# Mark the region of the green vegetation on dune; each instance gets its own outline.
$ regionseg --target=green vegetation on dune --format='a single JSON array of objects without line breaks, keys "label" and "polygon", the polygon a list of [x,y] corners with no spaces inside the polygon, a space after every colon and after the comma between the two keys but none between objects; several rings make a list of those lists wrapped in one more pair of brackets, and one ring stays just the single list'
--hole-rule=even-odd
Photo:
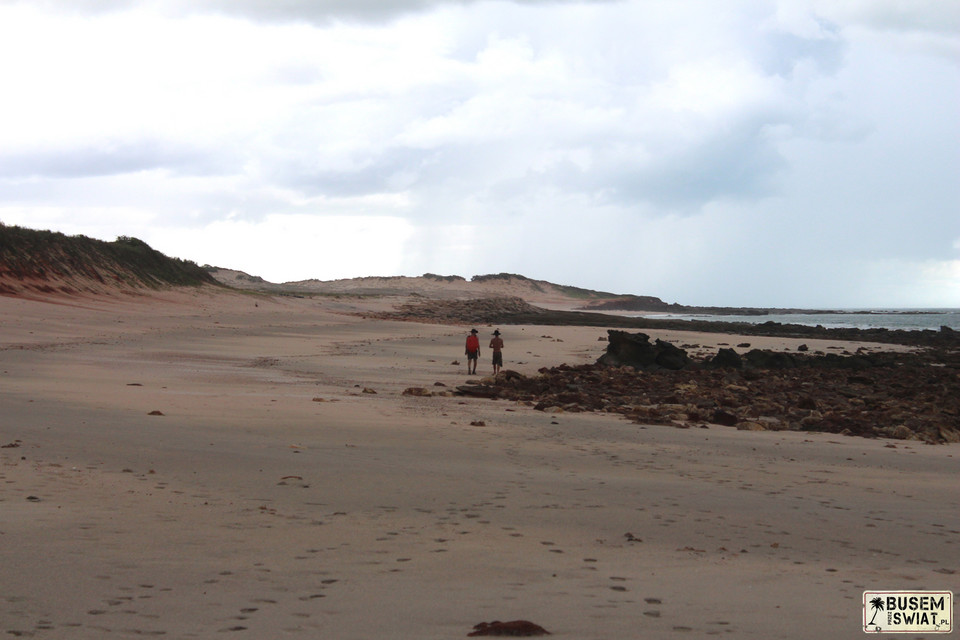
[{"label": "green vegetation on dune", "polygon": [[592,290],[568,285],[554,285],[558,291],[571,298],[580,299],[605,299],[617,297],[617,294],[601,291]]},{"label": "green vegetation on dune", "polygon": [[539,292],[544,292],[543,288],[535,281],[527,277],[518,274],[504,273],[500,273],[498,274],[474,275],[471,279],[472,282],[485,282],[501,280],[505,281],[516,280],[526,282],[535,290]]},{"label": "green vegetation on dune", "polygon": [[466,280],[461,276],[455,275],[451,275],[447,276],[430,273],[426,273],[421,276],[425,279],[438,281],[443,282],[460,282]]},{"label": "green vegetation on dune", "polygon": [[[87,280],[105,284],[155,288],[166,286],[197,286],[207,284],[220,285],[211,275],[193,262],[169,257],[154,249],[139,239],[123,236],[112,243],[80,235],[71,237],[59,232],[33,230],[16,226],[9,226],[0,222],[0,274],[10,279],[40,282],[47,280]],[[57,286],[49,289],[69,292],[71,287]],[[45,290],[44,286],[35,284],[31,288]]]}]

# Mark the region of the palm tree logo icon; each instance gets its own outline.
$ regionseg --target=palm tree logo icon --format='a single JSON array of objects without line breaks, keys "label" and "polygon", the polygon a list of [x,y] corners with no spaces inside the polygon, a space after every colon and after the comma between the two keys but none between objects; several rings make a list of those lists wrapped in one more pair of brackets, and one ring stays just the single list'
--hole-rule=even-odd
[{"label": "palm tree logo icon", "polygon": [[870,621],[867,626],[874,625],[874,621],[876,617],[877,613],[884,610],[884,605],[882,597],[876,597],[870,600],[870,604],[874,612],[872,617]]}]

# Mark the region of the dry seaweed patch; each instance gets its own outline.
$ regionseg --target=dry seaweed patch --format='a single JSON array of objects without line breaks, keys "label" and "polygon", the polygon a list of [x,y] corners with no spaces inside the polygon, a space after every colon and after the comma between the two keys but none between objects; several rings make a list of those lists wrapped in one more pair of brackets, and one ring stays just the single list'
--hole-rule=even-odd
[{"label": "dry seaweed patch", "polygon": [[910,362],[918,357],[906,355],[887,364],[858,369],[803,367],[775,370],[702,369],[640,371],[631,367],[608,367],[596,364],[542,369],[537,377],[527,377],[509,371],[472,391],[470,387],[458,387],[458,393],[527,402],[539,410],[574,412],[590,411],[616,413],[642,424],[669,424],[684,427],[718,424],[752,430],[787,430],[824,432],[870,437],[918,440],[930,443],[960,442],[960,372],[957,368]]}]

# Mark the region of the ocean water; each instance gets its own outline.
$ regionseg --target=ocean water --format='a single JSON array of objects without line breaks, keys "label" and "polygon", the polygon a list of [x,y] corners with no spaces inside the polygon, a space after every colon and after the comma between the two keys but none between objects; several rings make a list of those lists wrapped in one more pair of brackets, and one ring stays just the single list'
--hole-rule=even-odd
[{"label": "ocean water", "polygon": [[826,328],[856,328],[860,329],[877,328],[912,330],[939,330],[942,325],[960,331],[960,309],[858,309],[854,310],[839,310],[833,313],[802,313],[755,315],[667,314],[643,314],[643,317],[651,318],[733,322],[742,322],[756,324],[767,322],[813,326],[822,326]]}]

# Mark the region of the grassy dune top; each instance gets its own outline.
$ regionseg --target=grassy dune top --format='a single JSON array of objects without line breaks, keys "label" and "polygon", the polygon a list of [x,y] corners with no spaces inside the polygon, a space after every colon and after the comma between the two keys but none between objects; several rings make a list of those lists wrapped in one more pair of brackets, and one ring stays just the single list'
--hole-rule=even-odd
[{"label": "grassy dune top", "polygon": [[209,273],[193,262],[169,257],[136,238],[123,236],[110,243],[80,235],[70,236],[57,232],[36,230],[0,223],[0,293],[15,294],[32,291],[46,293],[102,292],[111,288],[159,288],[167,286],[195,286],[218,283]]}]

